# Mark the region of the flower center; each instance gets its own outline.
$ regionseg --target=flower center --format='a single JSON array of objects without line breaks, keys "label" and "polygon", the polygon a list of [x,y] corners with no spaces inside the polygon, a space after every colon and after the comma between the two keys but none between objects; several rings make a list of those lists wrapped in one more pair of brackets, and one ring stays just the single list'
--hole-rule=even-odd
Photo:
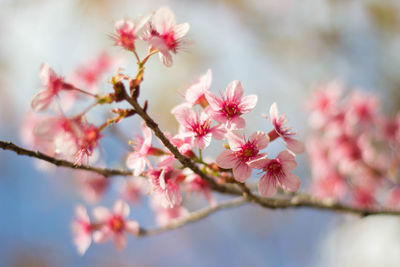
[{"label": "flower center", "polygon": [[270,176],[274,177],[278,179],[284,175],[282,168],[282,164],[277,160],[275,159],[270,162],[271,163],[267,166],[266,170]]},{"label": "flower center", "polygon": [[200,137],[205,135],[209,133],[210,129],[211,120],[209,118],[202,123],[197,122],[199,121],[193,123],[193,126],[191,127],[193,131],[194,132],[195,132],[197,137]]},{"label": "flower center", "polygon": [[259,151],[256,146],[253,142],[248,141],[248,142],[245,143],[239,151],[235,152],[235,157],[239,159],[243,162],[246,162],[251,159],[258,154]]},{"label": "flower center", "polygon": [[115,215],[110,219],[109,224],[110,228],[115,232],[122,232],[124,228],[124,220],[119,215]]},{"label": "flower center", "polygon": [[240,112],[237,104],[236,103],[228,102],[230,101],[226,101],[224,102],[223,111],[228,118],[230,118],[236,115],[240,115]]}]

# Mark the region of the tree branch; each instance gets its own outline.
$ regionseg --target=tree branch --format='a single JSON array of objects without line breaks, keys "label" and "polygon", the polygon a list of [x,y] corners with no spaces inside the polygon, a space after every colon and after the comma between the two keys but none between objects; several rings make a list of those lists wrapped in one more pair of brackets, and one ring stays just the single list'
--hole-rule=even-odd
[{"label": "tree branch", "polygon": [[237,198],[233,199],[217,204],[216,206],[210,207],[205,208],[191,213],[185,217],[178,219],[174,220],[167,225],[159,228],[149,229],[145,229],[141,228],[139,232],[139,236],[148,236],[160,234],[168,231],[176,229],[182,227],[187,224],[198,221],[210,215],[215,212],[223,209],[236,207],[247,203],[246,199],[242,197]]},{"label": "tree branch", "polygon": [[132,172],[128,170],[116,169],[109,169],[96,167],[85,165],[77,165],[72,162],[65,160],[55,158],[38,151],[29,150],[18,146],[10,142],[0,141],[0,148],[4,150],[9,150],[13,151],[19,155],[23,155],[43,160],[60,167],[64,167],[68,168],[84,170],[94,172],[102,175],[108,177],[117,175],[124,176],[128,176],[132,175]]}]

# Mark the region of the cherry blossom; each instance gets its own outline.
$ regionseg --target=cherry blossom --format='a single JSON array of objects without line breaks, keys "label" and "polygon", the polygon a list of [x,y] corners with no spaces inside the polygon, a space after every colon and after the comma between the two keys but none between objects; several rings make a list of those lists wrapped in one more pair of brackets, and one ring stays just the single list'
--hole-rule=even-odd
[{"label": "cherry blossom", "polygon": [[201,76],[186,89],[185,94],[185,99],[186,103],[188,103],[192,106],[198,104],[202,106],[204,108],[208,106],[208,102],[206,98],[206,93],[210,91],[209,90],[211,84],[212,78],[212,73],[210,69],[205,74]]},{"label": "cherry blossom", "polygon": [[126,242],[125,231],[133,235],[139,235],[139,226],[137,222],[133,220],[128,220],[125,218],[129,216],[130,210],[129,205],[119,199],[114,205],[113,211],[111,213],[106,207],[97,207],[93,210],[93,214],[95,218],[100,225],[99,229],[95,230],[93,234],[93,238],[94,242],[99,243],[105,242],[113,235],[115,247],[119,250],[123,250],[126,246]]},{"label": "cherry blossom", "polygon": [[157,195],[158,200],[160,203],[160,205],[166,208],[168,207],[171,208],[177,205],[180,205],[182,201],[182,197],[180,193],[178,182],[181,177],[181,171],[176,169],[168,168],[162,168],[160,169],[155,169],[149,170],[148,175],[151,179],[152,184],[153,188],[153,194]]},{"label": "cherry blossom", "polygon": [[247,113],[252,110],[255,106],[257,102],[257,95],[251,95],[243,97],[243,89],[242,85],[240,81],[232,81],[227,87],[224,95],[219,98],[214,94],[210,92],[206,92],[206,98],[210,105],[211,109],[211,116],[217,121],[226,124],[227,128],[233,130],[237,129],[241,129],[245,127],[245,120],[240,116]]},{"label": "cherry blossom", "polygon": [[115,45],[120,46],[127,50],[131,51],[135,51],[135,41],[138,39],[139,35],[138,35],[140,31],[147,22],[148,22],[149,18],[148,16],[141,18],[138,23],[135,24],[135,23],[129,20],[119,20],[115,23],[114,27],[115,27],[116,34],[111,35],[111,38],[115,41]]},{"label": "cherry blossom", "polygon": [[173,207],[166,207],[160,204],[161,203],[157,195],[152,197],[151,198],[150,204],[155,214],[155,216],[157,225],[161,226],[162,227],[167,225],[173,221],[173,220],[187,216],[189,213],[186,208],[180,205],[176,205]]},{"label": "cherry blossom", "polygon": [[144,137],[138,136],[135,143],[134,148],[134,152],[131,152],[128,156],[126,162],[127,167],[134,170],[133,175],[138,177],[145,169],[146,165],[150,167],[152,166],[147,156],[154,154],[154,150],[152,148],[152,134],[150,128],[147,127],[143,121],[141,128]]},{"label": "cherry blossom", "polygon": [[51,103],[54,97],[56,97],[61,90],[70,90],[74,88],[73,86],[69,84],[64,82],[64,78],[57,75],[51,67],[46,63],[41,66],[40,71],[40,76],[42,84],[44,87],[44,89],[36,94],[33,98],[31,102],[31,106],[33,110],[37,111],[41,111],[47,109]]},{"label": "cherry blossom", "polygon": [[176,20],[174,15],[169,8],[162,7],[157,10],[154,14],[151,21],[144,39],[148,42],[151,47],[151,49],[159,51],[159,56],[161,61],[169,68],[172,64],[172,59],[171,52],[176,54],[178,50],[181,49],[183,42],[182,38],[186,35],[189,30],[189,23],[176,24]]},{"label": "cherry blossom", "polygon": [[246,142],[239,134],[233,132],[229,132],[226,136],[229,144],[230,149],[225,150],[217,157],[216,162],[219,167],[227,169],[233,169],[233,174],[235,179],[240,182],[244,182],[250,177],[252,170],[248,163],[265,155],[264,153],[259,153],[260,150],[266,148],[269,142],[269,138],[268,135],[260,131],[259,131],[252,134]]},{"label": "cherry blossom", "polygon": [[91,244],[91,239],[92,229],[89,217],[86,210],[83,206],[79,205],[78,205],[75,210],[75,214],[76,218],[75,219],[72,223],[72,229],[74,237],[74,243],[80,255],[83,255]]},{"label": "cherry blossom", "polygon": [[211,126],[212,119],[207,110],[202,111],[198,116],[192,109],[192,108],[186,105],[180,105],[173,109],[172,112],[175,116],[177,120],[180,124],[183,131],[183,135],[187,135],[194,138],[194,146],[203,149],[208,146],[211,142],[212,137],[218,140],[223,139],[226,132],[225,127],[222,125]]},{"label": "cherry blossom", "polygon": [[269,134],[271,141],[277,137],[278,136],[282,138],[286,145],[288,149],[295,153],[303,153],[305,149],[304,144],[300,141],[293,138],[292,137],[297,133],[293,132],[290,128],[283,126],[286,124],[287,120],[286,116],[283,113],[280,117],[277,105],[275,102],[271,105],[270,112],[270,116],[269,118],[272,123],[274,126],[274,130]]},{"label": "cherry blossom", "polygon": [[295,157],[291,152],[287,151],[281,151],[275,159],[261,158],[256,159],[249,162],[248,165],[253,168],[262,169],[265,173],[260,179],[258,185],[258,190],[261,195],[267,197],[271,196],[276,194],[278,185],[282,187],[286,191],[294,192],[298,190],[300,186],[300,181],[299,177],[289,172],[297,166],[297,163]]}]

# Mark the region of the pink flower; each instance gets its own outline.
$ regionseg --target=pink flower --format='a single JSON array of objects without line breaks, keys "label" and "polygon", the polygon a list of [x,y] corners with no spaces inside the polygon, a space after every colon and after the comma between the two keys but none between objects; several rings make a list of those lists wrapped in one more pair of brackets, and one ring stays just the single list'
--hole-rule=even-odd
[{"label": "pink flower", "polygon": [[185,97],[186,103],[188,103],[192,106],[199,104],[204,108],[208,106],[209,105],[205,94],[210,91],[209,90],[211,84],[212,78],[212,73],[210,69],[209,69],[206,74],[200,77],[186,89],[185,93]]},{"label": "pink flower", "polygon": [[37,111],[41,111],[47,109],[51,102],[54,97],[58,95],[61,90],[69,90],[73,89],[73,86],[64,82],[64,78],[59,76],[51,69],[49,65],[45,63],[41,66],[40,71],[40,76],[42,84],[44,87],[44,89],[36,94],[33,98],[31,102],[31,106],[33,110]]},{"label": "pink flower", "polygon": [[226,135],[230,148],[230,149],[224,151],[216,158],[216,163],[219,167],[227,169],[233,169],[233,174],[235,179],[240,182],[244,182],[250,177],[252,170],[248,165],[249,162],[259,158],[266,154],[259,154],[259,151],[267,146],[269,142],[269,138],[268,135],[259,131],[254,133],[249,137],[248,141],[246,141],[236,133],[230,132]]},{"label": "pink flower", "polygon": [[151,180],[153,188],[153,191],[157,197],[158,201],[159,201],[161,206],[171,208],[178,205],[182,202],[182,197],[179,190],[178,181],[181,176],[181,170],[167,169],[163,168],[161,169],[154,169],[149,171],[148,175]]},{"label": "pink flower", "polygon": [[112,66],[116,64],[115,60],[110,57],[107,53],[103,52],[96,57],[85,64],[78,67],[72,75],[72,81],[75,85],[79,87],[86,88],[89,92],[93,93],[97,93],[99,83],[103,78],[107,72],[111,70]]},{"label": "pink flower", "polygon": [[269,133],[269,134],[271,141],[278,137],[278,136],[282,138],[286,145],[288,149],[295,153],[303,153],[305,149],[304,144],[301,142],[291,137],[297,133],[293,132],[292,132],[291,128],[285,127],[284,125],[286,124],[287,120],[286,116],[283,113],[280,117],[277,105],[275,102],[271,105],[270,112],[270,120],[274,126],[274,130]]},{"label": "pink flower", "polygon": [[95,203],[99,201],[105,193],[107,189],[109,186],[109,180],[107,179],[102,175],[90,172],[82,171],[80,171],[76,173],[77,180],[78,178],[81,185],[81,191],[84,198],[87,202],[91,203]]},{"label": "pink flower", "polygon": [[130,212],[129,205],[119,199],[114,205],[113,212],[110,212],[107,208],[103,207],[97,207],[93,210],[93,214],[96,219],[100,225],[99,229],[94,232],[93,236],[93,240],[97,243],[101,243],[106,241],[112,236],[114,236],[114,243],[117,250],[121,250],[125,248],[126,244],[125,231],[133,235],[139,235],[139,224],[135,221],[126,219]]},{"label": "pink flower", "polygon": [[242,84],[238,81],[232,81],[227,87],[225,91],[225,95],[219,98],[211,92],[207,92],[206,95],[207,100],[209,103],[212,110],[211,115],[215,120],[222,123],[226,123],[227,129],[241,129],[245,127],[245,120],[240,116],[252,110],[255,106],[257,102],[257,95],[250,95],[243,98],[243,89]]},{"label": "pink flower", "polygon": [[126,164],[129,169],[133,169],[134,171],[133,176],[139,176],[145,169],[146,165],[150,167],[152,166],[148,158],[148,156],[152,154],[152,146],[151,144],[152,140],[152,136],[151,129],[147,127],[144,121],[141,126],[142,134],[143,132],[143,137],[139,136],[136,141],[138,143],[134,147],[135,151],[129,154],[126,161]]},{"label": "pink flower", "polygon": [[91,236],[92,230],[90,221],[86,210],[83,206],[80,205],[76,207],[75,212],[76,219],[73,221],[72,225],[72,229],[74,237],[74,243],[80,255],[83,255],[91,244]]},{"label": "pink flower", "polygon": [[116,34],[112,35],[111,38],[115,41],[115,45],[120,46],[127,50],[132,51],[136,50],[135,49],[135,42],[138,37],[139,32],[147,22],[150,18],[148,16],[138,20],[140,21],[136,24],[128,20],[120,20],[116,22],[114,27],[115,27]]},{"label": "pink flower", "polygon": [[189,29],[189,23],[176,24],[176,20],[174,15],[170,9],[164,7],[158,9],[153,16],[152,20],[147,33],[144,39],[149,43],[151,48],[159,51],[160,60],[168,67],[172,65],[172,59],[171,52],[176,53],[181,47],[183,42],[182,38],[185,36]]},{"label": "pink flower", "polygon": [[138,204],[140,199],[142,195],[147,194],[150,192],[150,185],[148,180],[143,178],[144,177],[129,177],[128,179],[124,179],[119,189],[122,195],[122,197],[128,201],[133,204]]},{"label": "pink flower", "polygon": [[261,177],[259,181],[258,188],[259,192],[262,196],[267,197],[274,195],[277,191],[277,185],[281,186],[286,191],[294,192],[298,190],[300,186],[300,181],[299,177],[289,172],[294,169],[297,165],[294,155],[288,151],[281,151],[275,159],[259,158],[248,163],[250,167],[258,169],[262,169],[265,174]]},{"label": "pink flower", "polygon": [[183,130],[185,136],[185,134],[194,138],[194,146],[203,149],[208,146],[211,142],[211,138],[213,137],[218,140],[223,139],[226,131],[223,125],[219,125],[211,127],[212,120],[210,116],[207,112],[207,109],[201,112],[200,116],[195,113],[189,106],[181,105],[173,109],[172,112],[175,116],[180,125]]},{"label": "pink flower", "polygon": [[365,127],[373,124],[376,120],[376,116],[379,106],[379,102],[376,96],[371,94],[366,94],[359,91],[354,91],[349,97],[346,109],[347,110],[346,115],[346,120],[352,125],[356,125]]},{"label": "pink flower", "polygon": [[308,108],[311,110],[310,123],[313,127],[318,128],[323,127],[336,113],[340,111],[339,106],[340,99],[343,90],[343,86],[339,82],[335,81],[320,86],[311,96],[307,104]]},{"label": "pink flower", "polygon": [[83,124],[83,123],[79,126],[81,127],[82,135],[76,140],[77,144],[77,151],[75,154],[76,159],[75,162],[80,165],[85,157],[88,160],[90,156],[92,156],[94,150],[98,145],[99,140],[104,136],[101,134],[99,129],[93,125],[89,124]]},{"label": "pink flower", "polygon": [[211,206],[215,206],[216,205],[216,201],[213,196],[211,191],[210,184],[199,176],[199,175],[194,173],[190,173],[190,174],[186,176],[185,183],[185,189],[189,191],[190,192],[194,192],[198,193],[203,194],[206,199]]},{"label": "pink flower", "polygon": [[160,201],[156,198],[158,197],[155,197],[151,198],[151,206],[152,208],[155,212],[156,221],[157,225],[161,226],[162,227],[167,225],[176,219],[181,218],[188,215],[189,213],[183,206],[177,205],[171,208],[169,207],[165,207],[162,205],[160,205]]}]

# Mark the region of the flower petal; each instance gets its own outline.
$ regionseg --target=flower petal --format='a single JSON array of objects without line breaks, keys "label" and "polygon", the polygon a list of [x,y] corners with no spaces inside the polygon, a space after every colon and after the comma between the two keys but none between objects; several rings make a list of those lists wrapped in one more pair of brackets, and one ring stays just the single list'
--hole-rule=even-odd
[{"label": "flower petal", "polygon": [[277,103],[275,102],[271,105],[269,113],[270,114],[270,118],[268,118],[272,121],[276,120],[278,118],[279,114],[278,107],[277,108]]},{"label": "flower petal", "polygon": [[262,169],[266,167],[269,163],[272,160],[265,158],[262,157],[251,161],[247,163],[249,167],[257,169]]},{"label": "flower petal", "polygon": [[238,163],[240,164],[236,164],[233,168],[233,173],[235,180],[239,181],[240,182],[245,182],[251,176],[252,168],[247,165],[248,164],[242,163]]},{"label": "flower petal", "polygon": [[226,137],[228,141],[230,148],[232,151],[236,151],[240,150],[242,146],[245,142],[243,138],[238,134],[234,132],[231,131],[226,134]]},{"label": "flower petal", "polygon": [[216,164],[220,167],[225,169],[229,169],[233,168],[236,162],[236,159],[233,152],[230,150],[225,150],[218,156],[216,160]]},{"label": "flower petal", "polygon": [[287,173],[285,177],[280,179],[280,186],[285,190],[291,192],[295,192],[299,190],[301,183],[300,178],[297,176],[293,174],[289,173]]},{"label": "flower petal", "polygon": [[109,210],[107,208],[100,206],[101,207],[96,207],[93,211],[93,215],[96,220],[102,222],[106,221],[110,218],[111,214]]},{"label": "flower petal", "polygon": [[122,251],[126,246],[126,239],[123,233],[119,233],[114,235],[114,244],[116,248],[118,251]]},{"label": "flower petal", "polygon": [[277,191],[277,187],[276,180],[273,178],[266,175],[263,175],[260,179],[258,185],[258,190],[261,196],[265,197],[269,197],[274,195]]},{"label": "flower petal", "polygon": [[127,221],[126,220],[125,225],[126,231],[133,235],[138,235],[139,233],[139,226],[138,222],[131,220]]},{"label": "flower petal", "polygon": [[258,149],[259,150],[264,149],[268,145],[270,140],[268,134],[265,133],[261,131],[258,131],[254,133],[249,137],[249,141],[250,141],[254,142]]},{"label": "flower petal", "polygon": [[304,143],[298,140],[291,138],[286,137],[285,139],[284,137],[284,141],[288,149],[297,154],[303,153],[305,151],[305,147]]},{"label": "flower petal", "polygon": [[258,98],[257,95],[249,95],[247,96],[242,98],[241,103],[240,101],[239,107],[241,111],[242,114],[248,113],[250,111],[256,106]]},{"label": "flower petal", "polygon": [[119,215],[123,217],[127,217],[129,215],[130,211],[129,205],[125,202],[121,200],[117,200],[114,205],[113,210],[114,214]]},{"label": "flower petal", "polygon": [[237,100],[243,97],[243,88],[241,82],[237,80],[235,80],[228,84],[227,88],[226,86],[225,94],[226,98],[230,100]]}]

